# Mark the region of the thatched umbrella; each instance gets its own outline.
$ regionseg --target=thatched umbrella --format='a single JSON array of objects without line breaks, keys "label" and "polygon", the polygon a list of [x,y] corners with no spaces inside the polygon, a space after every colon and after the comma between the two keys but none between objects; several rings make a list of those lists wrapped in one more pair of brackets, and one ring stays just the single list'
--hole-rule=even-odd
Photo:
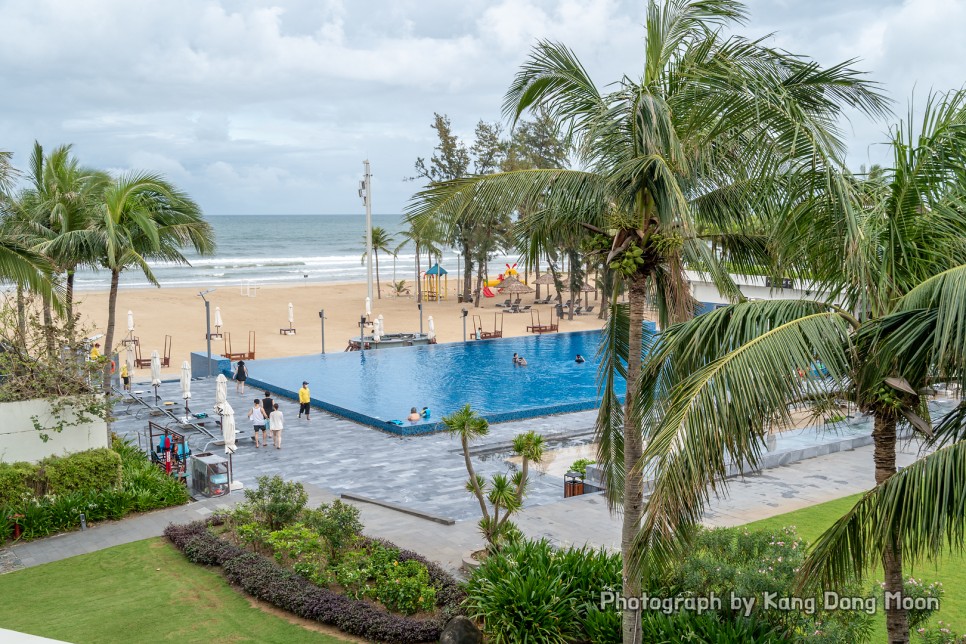
[{"label": "thatched umbrella", "polygon": [[534,282],[534,284],[543,285],[550,285],[555,283],[552,273],[542,273]]},{"label": "thatched umbrella", "polygon": [[522,284],[516,277],[512,276],[507,276],[495,287],[500,289],[504,289],[514,284]]},{"label": "thatched umbrella", "polygon": [[503,288],[505,292],[516,294],[529,293],[534,292],[534,289],[523,283],[517,281]]}]

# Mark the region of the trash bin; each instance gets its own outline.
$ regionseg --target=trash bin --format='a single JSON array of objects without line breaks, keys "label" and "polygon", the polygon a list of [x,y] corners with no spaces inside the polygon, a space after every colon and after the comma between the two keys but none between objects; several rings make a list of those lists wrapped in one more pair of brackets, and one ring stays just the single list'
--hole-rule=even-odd
[{"label": "trash bin", "polygon": [[565,474],[564,481],[564,498],[569,498],[575,496],[583,495],[583,482],[580,478],[579,473],[571,471]]}]

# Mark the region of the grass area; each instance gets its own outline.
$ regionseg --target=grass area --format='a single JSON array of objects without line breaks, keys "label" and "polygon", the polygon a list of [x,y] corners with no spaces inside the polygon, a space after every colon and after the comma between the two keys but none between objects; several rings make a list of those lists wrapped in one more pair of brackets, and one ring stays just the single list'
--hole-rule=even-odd
[{"label": "grass area", "polygon": [[0,627],[77,643],[94,642],[164,641],[190,642],[260,642],[334,644],[347,641],[308,629],[253,606],[245,595],[231,588],[218,572],[188,562],[183,555],[161,538],[152,538],[0,576],[0,596],[18,599],[0,603]]},{"label": "grass area", "polygon": [[[958,633],[966,629],[966,557],[963,553],[948,554],[936,563],[924,562],[914,568],[904,564],[905,577],[913,576],[926,582],[941,581],[945,591],[940,610],[932,619],[933,624],[938,619],[950,624]],[[749,529],[772,529],[788,526],[795,526],[800,536],[812,543],[838,519],[845,515],[862,496],[854,495],[747,524]],[[874,641],[885,641],[885,616],[881,612],[876,615]],[[877,568],[869,579],[869,586],[882,580],[881,568]]]}]

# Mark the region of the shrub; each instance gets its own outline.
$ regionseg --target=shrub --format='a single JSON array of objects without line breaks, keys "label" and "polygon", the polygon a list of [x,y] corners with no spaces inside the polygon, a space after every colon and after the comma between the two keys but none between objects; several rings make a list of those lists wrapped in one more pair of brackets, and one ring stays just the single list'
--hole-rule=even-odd
[{"label": "shrub", "polygon": [[15,505],[21,502],[26,498],[30,498],[42,491],[42,483],[40,479],[40,468],[36,465],[24,462],[16,462],[14,463],[0,463],[0,505]]},{"label": "shrub", "polygon": [[329,547],[329,559],[336,560],[342,551],[352,546],[361,534],[363,526],[359,518],[359,508],[344,503],[337,499],[331,504],[322,504],[316,509],[304,510],[301,520],[304,524],[322,536]]},{"label": "shrub", "polygon": [[752,619],[741,618],[733,620],[722,619],[711,613],[682,612],[669,615],[659,612],[643,612],[642,617],[643,642],[714,642],[718,644],[777,644],[789,641],[782,636],[774,627],[765,622]]},{"label": "shrub", "polygon": [[266,525],[273,531],[296,521],[308,501],[308,496],[301,483],[284,481],[280,476],[269,477],[263,476],[257,478],[257,488],[244,490],[245,497],[257,520]]},{"label": "shrub", "polygon": [[599,599],[600,589],[620,586],[620,556],[584,549],[557,552],[546,540],[535,541],[519,540],[506,545],[499,552],[491,554],[472,575],[466,586],[467,598],[465,604],[470,615],[483,620],[485,634],[495,642],[514,642],[524,640],[536,642],[563,642],[575,639],[593,639],[583,626],[591,613],[590,626],[597,637],[607,634],[607,619],[593,613],[593,606]]},{"label": "shrub", "polygon": [[938,619],[936,625],[929,627],[920,627],[915,629],[914,633],[918,636],[918,640],[924,644],[966,644],[966,634],[960,634],[950,628],[950,625]]}]

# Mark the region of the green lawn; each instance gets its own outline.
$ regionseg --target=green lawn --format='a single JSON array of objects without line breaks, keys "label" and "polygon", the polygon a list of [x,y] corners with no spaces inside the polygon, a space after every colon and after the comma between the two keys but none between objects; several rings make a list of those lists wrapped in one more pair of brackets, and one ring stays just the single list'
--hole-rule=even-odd
[{"label": "green lawn", "polygon": [[77,643],[94,642],[166,641],[189,642],[260,642],[333,644],[347,641],[310,630],[252,606],[245,595],[232,589],[216,571],[190,563],[175,549],[160,537],[124,545],[0,576],[0,596],[7,599],[0,603],[0,627]]},{"label": "green lawn", "polygon": [[[945,591],[940,610],[933,619],[933,623],[938,619],[950,624],[958,633],[966,629],[966,561],[963,554],[949,554],[936,563],[926,562],[914,568],[904,566],[905,577],[914,576],[927,582],[941,581]],[[794,525],[801,536],[811,543],[855,504],[862,495],[855,495],[748,524],[751,529],[771,529]],[[883,613],[876,615],[876,632],[873,641],[885,641],[885,622]],[[876,569],[868,585],[882,580],[881,569]]]}]

